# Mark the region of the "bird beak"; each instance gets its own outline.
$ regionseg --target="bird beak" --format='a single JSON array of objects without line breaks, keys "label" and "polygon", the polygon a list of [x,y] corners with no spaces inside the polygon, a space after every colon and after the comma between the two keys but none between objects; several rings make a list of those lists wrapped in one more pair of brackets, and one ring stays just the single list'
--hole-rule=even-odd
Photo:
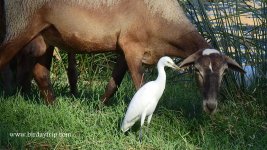
[{"label": "bird beak", "polygon": [[182,69],[178,66],[174,64],[173,66],[172,64],[173,69],[178,70]]}]

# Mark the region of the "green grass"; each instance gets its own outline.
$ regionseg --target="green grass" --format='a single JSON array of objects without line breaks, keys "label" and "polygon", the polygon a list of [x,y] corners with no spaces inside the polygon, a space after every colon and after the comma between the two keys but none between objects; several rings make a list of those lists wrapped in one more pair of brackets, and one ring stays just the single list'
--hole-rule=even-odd
[{"label": "green grass", "polygon": [[[149,126],[145,125],[144,130],[143,142],[139,143],[139,121],[126,135],[120,131],[120,124],[124,116],[125,111],[134,92],[133,86],[129,76],[123,81],[123,84],[108,106],[102,105],[99,100],[104,88],[105,82],[98,87],[96,86],[80,85],[80,95],[76,98],[69,96],[65,90],[68,85],[60,80],[54,83],[57,100],[55,106],[46,106],[37,94],[22,97],[19,94],[5,98],[1,97],[0,104],[0,123],[1,145],[0,149],[42,149],[46,148],[51,149],[263,149],[267,147],[267,129],[266,112],[263,111],[263,107],[256,100],[238,101],[227,99],[219,103],[219,110],[215,115],[210,116],[201,111],[201,98],[195,84],[188,75],[178,76],[172,71],[168,69],[168,77],[167,86],[164,94],[161,99]],[[53,133],[52,137],[36,137],[36,133]],[[25,133],[24,137],[16,137],[15,133]],[[59,133],[67,133],[64,137],[59,135]],[[189,81],[184,81],[184,78],[189,79]],[[149,78],[155,78],[152,74]],[[106,76],[105,81],[109,80]]]}]

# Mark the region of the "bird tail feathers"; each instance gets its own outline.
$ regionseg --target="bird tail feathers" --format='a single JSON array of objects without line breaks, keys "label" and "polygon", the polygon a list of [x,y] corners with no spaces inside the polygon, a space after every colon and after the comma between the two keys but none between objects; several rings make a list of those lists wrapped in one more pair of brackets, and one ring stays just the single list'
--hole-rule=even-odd
[{"label": "bird tail feathers", "polygon": [[122,126],[121,124],[121,128],[122,132],[126,132],[127,131],[133,126],[135,122],[131,122],[123,121]]}]

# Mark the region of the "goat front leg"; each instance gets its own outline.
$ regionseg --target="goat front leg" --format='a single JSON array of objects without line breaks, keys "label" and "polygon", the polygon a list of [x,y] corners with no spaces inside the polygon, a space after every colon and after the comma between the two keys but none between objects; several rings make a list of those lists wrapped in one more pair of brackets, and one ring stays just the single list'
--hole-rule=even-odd
[{"label": "goat front leg", "polygon": [[129,69],[132,79],[136,89],[137,91],[143,84],[143,76],[144,72],[142,67],[142,63],[140,59],[140,61],[136,60],[133,59],[126,56],[126,58]]},{"label": "goat front leg", "polygon": [[111,80],[110,78],[109,82],[106,87],[104,95],[101,97],[101,101],[104,103],[107,103],[110,97],[111,98],[117,90],[120,85],[125,74],[128,68],[125,58],[126,57],[122,54],[118,56],[116,63],[113,70]]},{"label": "goat front leg", "polygon": [[123,44],[122,42],[121,46],[122,50],[123,50],[125,55],[125,59],[127,63],[128,67],[129,70],[133,81],[136,89],[138,90],[142,85],[143,83],[142,78],[143,80],[143,74],[144,72],[142,66],[142,60],[144,52],[143,53],[143,48],[139,43],[131,42],[125,42],[128,44]]}]

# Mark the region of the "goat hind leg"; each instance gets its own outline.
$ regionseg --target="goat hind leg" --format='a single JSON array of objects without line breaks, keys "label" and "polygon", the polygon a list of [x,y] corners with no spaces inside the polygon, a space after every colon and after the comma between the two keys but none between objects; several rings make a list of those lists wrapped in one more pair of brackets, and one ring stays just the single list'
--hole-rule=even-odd
[{"label": "goat hind leg", "polygon": [[68,78],[69,81],[70,91],[72,95],[76,96],[78,95],[77,84],[78,76],[78,72],[76,66],[77,62],[76,64],[75,54],[74,53],[70,53],[69,51],[68,56],[68,66],[67,70]]},{"label": "goat hind leg", "polygon": [[35,63],[35,59],[27,54],[26,55],[24,51],[21,51],[23,52],[19,54],[17,58],[17,67],[16,78],[19,90],[20,88],[23,93],[28,93],[30,91],[31,87],[31,81],[33,77],[32,76],[32,71]]},{"label": "goat hind leg", "polygon": [[26,45],[22,51],[21,50],[19,54],[17,57],[17,82],[20,89],[21,87],[22,92],[26,92],[30,91],[31,85],[31,80],[33,79],[33,75],[32,73],[35,65],[37,61],[36,60],[37,57],[44,55],[47,49],[47,46],[42,35],[37,35],[31,42]]},{"label": "goat hind leg", "polygon": [[12,90],[14,87],[14,85],[13,74],[9,64],[7,64],[0,72],[1,76],[0,78],[2,79],[2,83],[4,92],[8,94],[12,92]]},{"label": "goat hind leg", "polygon": [[[37,29],[35,30],[28,30],[24,32],[27,34],[21,34],[11,40],[7,40],[2,43],[0,47],[0,70],[2,69],[6,70],[5,65],[9,65],[8,64],[15,55],[19,53],[19,51],[23,49],[23,48],[27,43],[31,41],[32,37],[34,37],[34,35],[37,35],[39,31],[42,31]],[[45,28],[45,25],[42,27]],[[30,26],[29,28],[31,28]]]}]

